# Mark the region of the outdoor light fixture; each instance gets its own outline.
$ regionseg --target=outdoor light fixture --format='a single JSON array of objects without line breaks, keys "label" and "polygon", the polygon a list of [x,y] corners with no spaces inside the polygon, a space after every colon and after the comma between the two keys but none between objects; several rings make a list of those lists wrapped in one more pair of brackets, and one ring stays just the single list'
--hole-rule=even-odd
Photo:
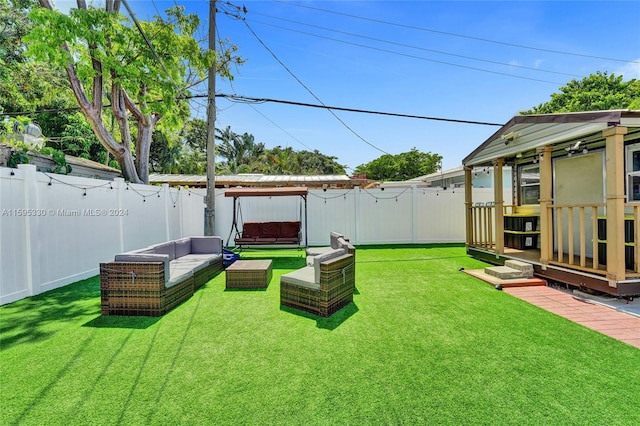
[{"label": "outdoor light fixture", "polygon": [[[569,157],[570,157],[580,149],[580,145],[585,141],[583,140],[578,140],[574,145],[566,147],[564,151],[567,151]],[[588,151],[585,145],[582,151],[584,153],[588,152]]]},{"label": "outdoor light fixture", "polygon": [[516,133],[514,132],[510,132],[508,133],[501,136],[501,137],[504,141],[505,145],[507,145],[516,138]]}]

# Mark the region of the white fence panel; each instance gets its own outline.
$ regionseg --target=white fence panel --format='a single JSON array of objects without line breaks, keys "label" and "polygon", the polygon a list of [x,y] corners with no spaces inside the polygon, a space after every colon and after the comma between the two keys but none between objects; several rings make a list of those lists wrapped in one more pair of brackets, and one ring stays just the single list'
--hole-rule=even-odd
[{"label": "white fence panel", "polygon": [[412,243],[413,207],[412,188],[390,188],[383,191],[379,189],[359,191],[359,197],[357,223],[356,244],[378,244],[386,242],[393,243]]},{"label": "white fence panel", "polygon": [[1,297],[5,295],[13,295],[15,301],[31,294],[26,285],[28,279],[26,269],[24,265],[25,254],[28,248],[25,218],[17,215],[15,208],[24,206],[26,202],[24,184],[25,170],[13,170],[14,176],[9,177],[11,171],[2,168],[2,174],[0,180],[0,210],[2,214],[0,218],[0,257],[1,261],[0,276]]},{"label": "white fence panel", "polygon": [[355,203],[356,199],[356,190],[333,190],[329,191],[317,190],[310,190],[307,197],[308,203],[308,245],[329,245],[329,232],[334,231],[339,232],[353,239],[355,235],[356,225]]},{"label": "white fence panel", "polygon": [[[121,179],[110,181],[37,173],[34,166],[22,165],[16,170],[0,168],[0,304],[4,304],[98,274],[99,263],[113,258],[116,253],[186,236],[203,235],[206,190],[127,184]],[[310,190],[307,197],[308,245],[329,245],[329,231],[343,232],[355,244],[463,242],[465,237],[464,190],[420,189],[413,187],[361,190]],[[249,197],[239,199],[240,221],[265,221],[304,220],[304,203],[300,197]],[[235,230],[230,234],[233,217],[233,198],[224,197],[224,190],[217,190],[215,198],[215,234],[226,240],[235,238]],[[493,201],[493,189],[474,189],[473,202]],[[511,204],[511,194],[506,194],[505,204]]]},{"label": "white fence panel", "polygon": [[62,286],[98,274],[100,262],[111,259],[117,253],[184,236],[203,235],[204,192],[196,193],[167,187],[126,184],[122,179],[108,181],[69,176],[39,173],[30,165],[20,165],[17,171],[0,167],[0,260],[0,305]]}]

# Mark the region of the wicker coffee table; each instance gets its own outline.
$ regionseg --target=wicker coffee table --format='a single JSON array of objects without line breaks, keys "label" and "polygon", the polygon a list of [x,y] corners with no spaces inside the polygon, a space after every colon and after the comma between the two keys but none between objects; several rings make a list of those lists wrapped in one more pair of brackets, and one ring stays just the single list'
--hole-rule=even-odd
[{"label": "wicker coffee table", "polygon": [[226,288],[242,289],[245,288],[267,288],[272,277],[272,260],[237,260],[226,269]]}]

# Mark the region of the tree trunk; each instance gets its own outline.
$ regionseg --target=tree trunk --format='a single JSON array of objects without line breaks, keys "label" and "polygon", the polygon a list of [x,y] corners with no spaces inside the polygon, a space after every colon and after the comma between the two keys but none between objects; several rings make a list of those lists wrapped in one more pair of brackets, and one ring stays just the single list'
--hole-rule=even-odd
[{"label": "tree trunk", "polygon": [[[102,64],[98,61],[92,60],[93,67],[96,72],[93,82],[93,102],[91,102],[83,85],[76,73],[73,62],[67,63],[66,70],[70,85],[78,103],[83,113],[89,122],[96,136],[101,143],[114,157],[118,162],[125,180],[135,183],[142,183],[139,177],[130,148],[131,142],[124,100],[119,87],[111,91],[121,96],[114,96],[113,103],[120,103],[112,107],[116,116],[121,132],[122,143],[118,142],[108,130],[102,118],[102,97],[103,89]],[[51,0],[39,0],[41,6],[49,9],[54,10]],[[78,7],[86,10],[86,1],[78,0]],[[70,52],[69,46],[65,43],[62,48]],[[110,7],[119,6],[119,1]]]},{"label": "tree trunk", "polygon": [[136,142],[136,158],[135,160],[140,180],[145,183],[149,183],[149,167],[150,147],[152,140],[152,136],[154,125],[152,124],[153,120],[144,120],[147,122],[138,122],[138,136]]}]

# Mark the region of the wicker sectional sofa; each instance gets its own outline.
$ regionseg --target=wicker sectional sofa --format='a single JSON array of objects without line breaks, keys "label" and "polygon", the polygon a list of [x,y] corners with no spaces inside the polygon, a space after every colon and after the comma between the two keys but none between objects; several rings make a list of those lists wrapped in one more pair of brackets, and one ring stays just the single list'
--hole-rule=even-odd
[{"label": "wicker sectional sofa", "polygon": [[355,247],[342,237],[336,239],[337,247],[325,250],[321,253],[307,256],[307,265],[295,271],[281,275],[280,282],[280,301],[281,305],[305,311],[324,317],[328,317],[353,301],[353,296],[355,288]]},{"label": "wicker sectional sofa", "polygon": [[223,257],[222,238],[215,236],[206,237],[189,237],[154,245],[149,247],[116,255],[113,261],[100,263],[101,299],[101,310],[103,315],[124,315],[161,316],[192,296],[195,291],[223,270]]}]

